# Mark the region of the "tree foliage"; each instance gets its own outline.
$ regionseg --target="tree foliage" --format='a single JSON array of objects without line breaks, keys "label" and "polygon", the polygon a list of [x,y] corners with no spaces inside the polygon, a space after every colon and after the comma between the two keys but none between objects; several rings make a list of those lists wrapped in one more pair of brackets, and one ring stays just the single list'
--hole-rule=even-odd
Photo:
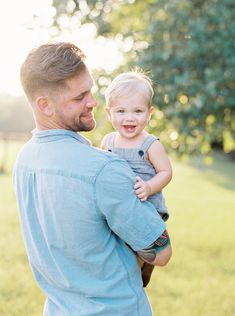
[{"label": "tree foliage", "polygon": [[125,70],[138,66],[149,72],[154,84],[155,93],[154,102],[156,109],[155,114],[150,123],[150,129],[155,133],[160,134],[162,140],[170,146],[178,153],[201,153],[205,155],[209,153],[213,144],[221,144],[225,152],[229,152],[235,149],[234,135],[235,129],[234,111],[235,107],[235,15],[235,4],[233,0],[198,0],[192,1],[180,0],[135,0],[113,0],[97,1],[93,0],[85,1],[66,0],[62,1],[54,0],[53,4],[57,11],[55,22],[60,25],[59,20],[65,15],[79,21],[80,25],[84,23],[95,23],[99,35],[114,38],[118,36],[123,39],[126,62],[118,71]]},{"label": "tree foliage", "polygon": [[234,40],[235,31],[234,13],[235,6],[234,2],[228,0],[223,2],[215,1],[155,1],[149,4],[143,14],[146,20],[146,29],[140,31],[135,41],[139,40],[146,41],[148,45],[145,50],[137,50],[134,62],[147,69],[151,69],[154,82],[157,83],[155,102],[165,118],[161,125],[162,132],[168,125],[167,136],[171,141],[171,146],[180,152],[185,153],[200,152],[207,155],[214,143],[222,143],[225,151],[229,152],[235,148],[234,138],[235,124],[234,118],[235,100],[235,59]]}]

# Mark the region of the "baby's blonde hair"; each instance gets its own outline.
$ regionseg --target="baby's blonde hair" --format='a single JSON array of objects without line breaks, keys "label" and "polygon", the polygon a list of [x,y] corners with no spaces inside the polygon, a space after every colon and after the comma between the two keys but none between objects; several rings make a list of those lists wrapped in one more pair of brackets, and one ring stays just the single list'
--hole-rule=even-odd
[{"label": "baby's blonde hair", "polygon": [[126,96],[124,97],[129,97],[136,93],[141,93],[146,100],[146,105],[151,106],[152,99],[154,92],[152,86],[152,81],[144,72],[140,70],[135,70],[137,71],[132,71],[124,73],[119,74],[109,85],[106,90],[105,93],[106,107],[110,107],[113,100],[116,98]]}]

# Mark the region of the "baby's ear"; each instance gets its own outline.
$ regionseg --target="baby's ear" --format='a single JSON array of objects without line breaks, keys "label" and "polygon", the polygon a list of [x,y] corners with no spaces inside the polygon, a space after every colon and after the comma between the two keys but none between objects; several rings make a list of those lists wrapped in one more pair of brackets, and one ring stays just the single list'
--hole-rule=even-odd
[{"label": "baby's ear", "polygon": [[151,116],[155,110],[154,106],[151,106],[149,109],[149,115],[151,118]]},{"label": "baby's ear", "polygon": [[109,120],[111,120],[111,117],[110,108],[106,107],[105,109]]}]

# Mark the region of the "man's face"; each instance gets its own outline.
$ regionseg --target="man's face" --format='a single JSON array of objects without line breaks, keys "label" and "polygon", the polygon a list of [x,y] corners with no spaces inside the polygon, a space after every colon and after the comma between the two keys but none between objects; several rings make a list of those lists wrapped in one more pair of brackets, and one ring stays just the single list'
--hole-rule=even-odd
[{"label": "man's face", "polygon": [[76,132],[81,131],[88,131],[92,130],[95,126],[95,121],[93,115],[93,109],[96,105],[96,101],[93,96],[91,90],[93,86],[93,80],[88,70],[86,69],[78,75],[77,75],[67,80],[66,83],[67,87],[60,93],[59,93],[50,101],[54,111],[53,117],[52,117],[54,128],[71,130]]}]

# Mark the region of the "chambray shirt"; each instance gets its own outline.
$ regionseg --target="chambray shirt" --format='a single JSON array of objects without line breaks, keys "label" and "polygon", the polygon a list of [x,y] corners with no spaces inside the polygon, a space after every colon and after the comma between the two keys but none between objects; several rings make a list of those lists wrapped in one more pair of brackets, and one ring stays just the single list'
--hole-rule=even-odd
[{"label": "chambray shirt", "polygon": [[142,284],[141,272],[134,253],[131,248],[137,251],[147,247],[160,236],[165,229],[165,225],[153,206],[148,202],[142,203],[136,196],[133,189],[135,180],[134,174],[126,162],[114,154],[92,147],[85,138],[74,132],[63,130],[49,130],[34,133],[31,139],[22,149],[18,156],[14,170],[14,183],[20,215],[23,236],[30,264],[37,283],[47,297],[44,308],[44,316],[148,316],[152,315],[150,306]]}]

